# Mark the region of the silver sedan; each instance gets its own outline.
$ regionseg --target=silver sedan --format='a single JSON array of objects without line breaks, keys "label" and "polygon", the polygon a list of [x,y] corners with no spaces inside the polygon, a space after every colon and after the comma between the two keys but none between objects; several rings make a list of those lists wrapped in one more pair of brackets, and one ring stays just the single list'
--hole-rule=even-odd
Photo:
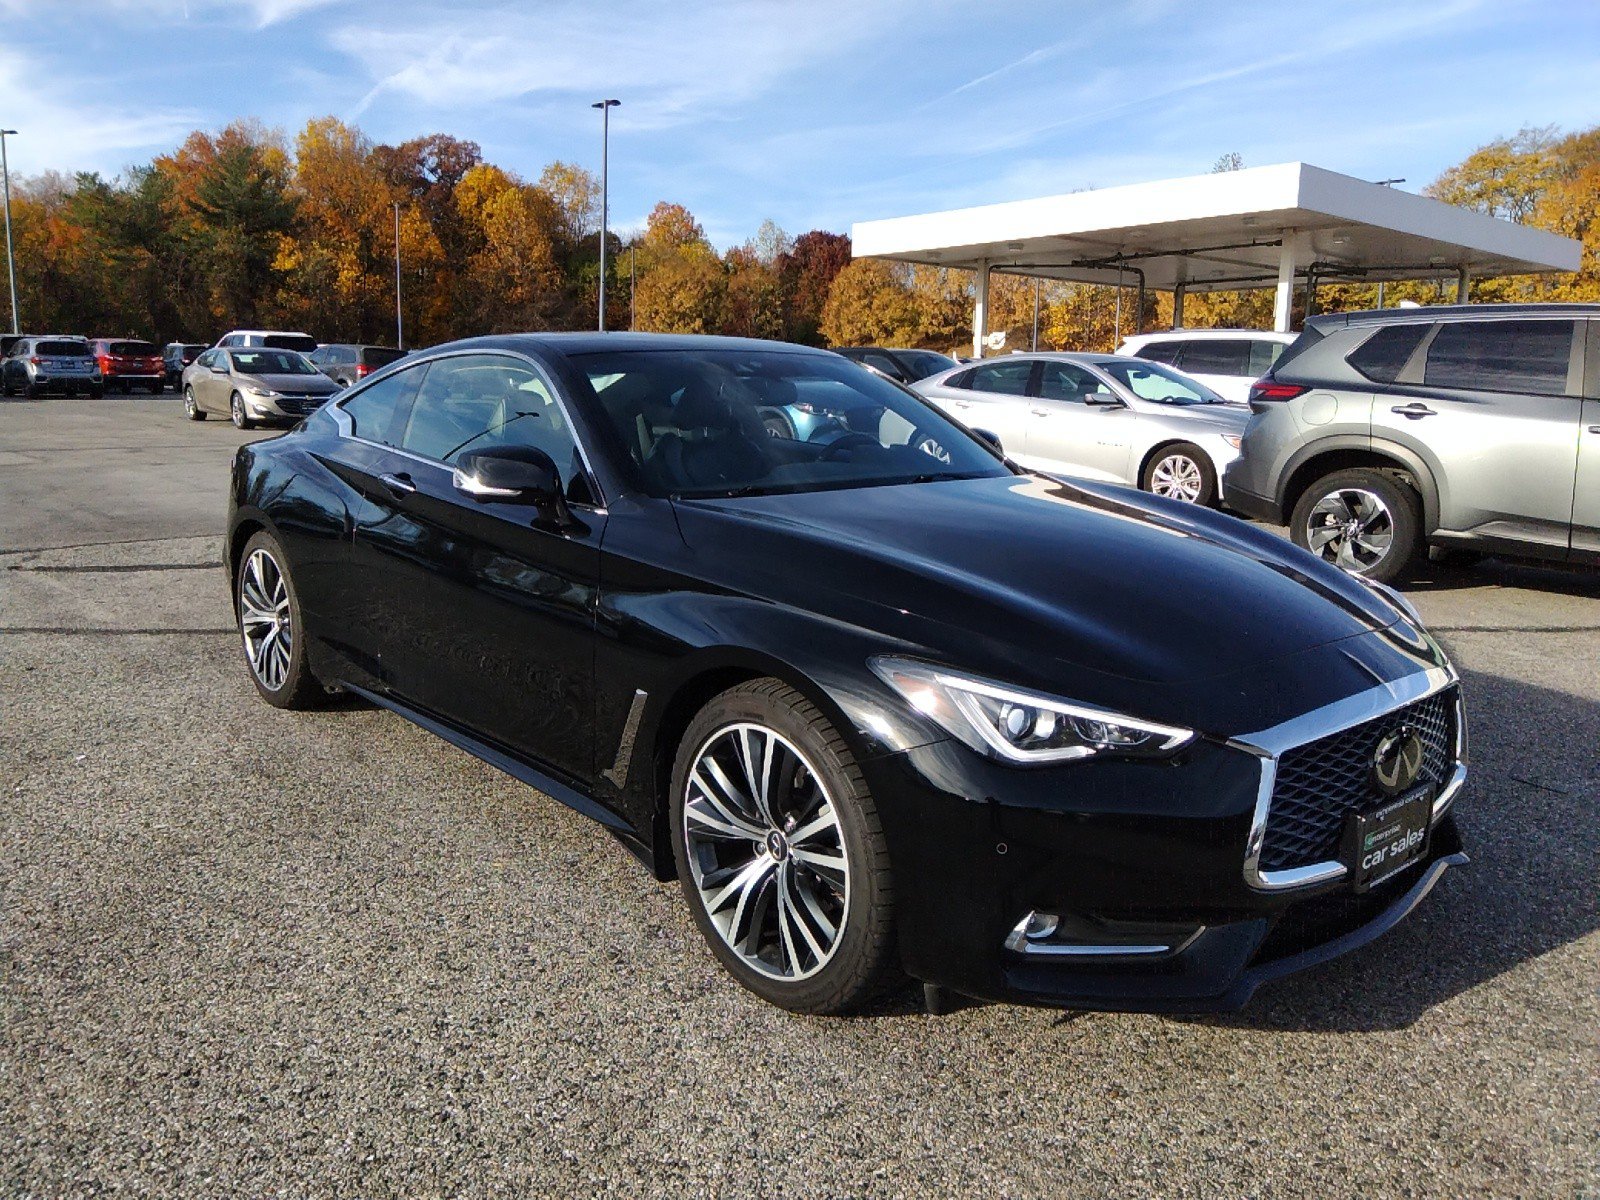
[{"label": "silver sedan", "polygon": [[968,427],[996,436],[1009,457],[1030,469],[1129,484],[1178,500],[1214,506],[1220,496],[1218,484],[1227,465],[1239,456],[1240,439],[1251,412],[1246,406],[1233,404],[1180,372],[1143,359],[1106,354],[1042,353],[1018,354],[942,372],[913,384],[915,390]]},{"label": "silver sedan", "polygon": [[242,430],[263,422],[292,423],[314,411],[341,388],[298,351],[261,347],[233,347],[208,349],[185,368],[182,375],[185,413],[192,420],[204,420],[209,412],[227,416]]}]

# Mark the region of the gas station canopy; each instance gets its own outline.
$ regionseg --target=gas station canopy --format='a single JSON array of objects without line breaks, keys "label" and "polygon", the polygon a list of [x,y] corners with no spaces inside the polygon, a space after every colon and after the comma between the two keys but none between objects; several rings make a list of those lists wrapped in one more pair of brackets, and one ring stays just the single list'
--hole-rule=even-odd
[{"label": "gas station canopy", "polygon": [[854,255],[976,271],[975,353],[983,332],[990,270],[1074,282],[1170,290],[1174,293],[1174,323],[1180,325],[1185,292],[1275,286],[1275,327],[1287,332],[1295,283],[1455,278],[1462,302],[1470,278],[1578,270],[1580,242],[1303,163],[1290,163],[854,224]]}]

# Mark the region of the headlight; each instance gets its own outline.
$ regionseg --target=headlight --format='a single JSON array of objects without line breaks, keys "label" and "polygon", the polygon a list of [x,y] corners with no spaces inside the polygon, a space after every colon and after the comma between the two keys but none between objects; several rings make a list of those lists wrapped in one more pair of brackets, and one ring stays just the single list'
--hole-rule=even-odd
[{"label": "headlight", "polygon": [[974,749],[1011,764],[1041,764],[1065,762],[1103,754],[1140,757],[1163,757],[1194,739],[1195,731],[1145,721],[1102,709],[1023,690],[914,661],[879,656],[869,661],[873,671],[919,712]]},{"label": "headlight", "polygon": [[1221,435],[1223,440],[1231,447],[1239,450],[1242,446],[1242,435]]},{"label": "headlight", "polygon": [[261,397],[274,397],[278,395],[274,390],[254,385],[246,385],[245,390],[253,395]]}]

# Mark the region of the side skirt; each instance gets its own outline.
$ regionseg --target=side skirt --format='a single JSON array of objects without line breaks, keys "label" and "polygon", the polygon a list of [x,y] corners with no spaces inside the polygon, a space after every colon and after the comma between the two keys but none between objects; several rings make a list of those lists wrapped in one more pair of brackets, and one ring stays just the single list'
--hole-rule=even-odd
[{"label": "side skirt", "polygon": [[655,864],[652,850],[625,820],[581,791],[520,758],[481,740],[450,724],[408,706],[393,698],[341,680],[338,686],[398,715],[600,824],[654,872]]}]

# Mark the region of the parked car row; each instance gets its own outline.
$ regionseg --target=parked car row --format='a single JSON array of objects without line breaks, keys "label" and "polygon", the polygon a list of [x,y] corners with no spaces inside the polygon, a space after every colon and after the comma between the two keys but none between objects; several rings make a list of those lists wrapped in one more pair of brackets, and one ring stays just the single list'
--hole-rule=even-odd
[{"label": "parked car row", "polygon": [[161,354],[152,343],[128,339],[91,339],[70,335],[28,335],[15,338],[0,365],[0,392],[9,397],[19,393],[34,397],[52,392],[100,396],[110,389],[128,392],[138,388],[160,393],[165,379],[165,365]]}]

